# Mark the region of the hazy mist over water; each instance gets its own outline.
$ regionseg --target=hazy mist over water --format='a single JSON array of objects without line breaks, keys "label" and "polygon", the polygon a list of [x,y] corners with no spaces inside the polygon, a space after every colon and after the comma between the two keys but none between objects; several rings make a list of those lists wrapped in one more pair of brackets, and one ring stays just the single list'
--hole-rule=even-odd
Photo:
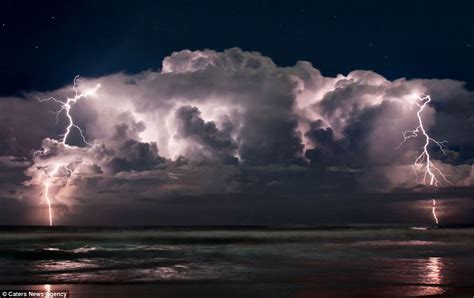
[{"label": "hazy mist over water", "polygon": [[72,228],[66,227],[44,228],[2,228],[0,234],[0,278],[3,284],[97,284],[140,283],[155,284],[184,283],[236,283],[255,284],[260,283],[301,285],[316,287],[316,291],[336,291],[343,284],[345,289],[397,288],[400,295],[425,295],[440,294],[459,288],[472,288],[472,277],[474,273],[474,229],[436,229],[428,228],[416,229],[406,226],[358,226],[297,229],[236,228],[219,229],[203,228]]}]

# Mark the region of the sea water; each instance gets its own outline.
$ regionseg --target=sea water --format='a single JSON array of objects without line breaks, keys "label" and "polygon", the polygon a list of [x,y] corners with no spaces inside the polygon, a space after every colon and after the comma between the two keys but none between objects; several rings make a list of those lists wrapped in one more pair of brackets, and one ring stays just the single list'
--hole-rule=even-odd
[{"label": "sea water", "polygon": [[246,296],[252,296],[253,285],[263,285],[276,296],[308,297],[319,294],[339,296],[352,293],[393,294],[398,296],[436,295],[446,293],[469,293],[474,287],[474,228],[445,228],[394,226],[348,226],[341,227],[283,228],[242,227],[214,228],[115,228],[93,227],[84,228],[70,227],[5,227],[0,229],[0,282],[5,285],[57,284],[62,285],[89,284],[104,285],[108,284],[149,285],[203,285],[216,284],[220,287],[238,287]]}]

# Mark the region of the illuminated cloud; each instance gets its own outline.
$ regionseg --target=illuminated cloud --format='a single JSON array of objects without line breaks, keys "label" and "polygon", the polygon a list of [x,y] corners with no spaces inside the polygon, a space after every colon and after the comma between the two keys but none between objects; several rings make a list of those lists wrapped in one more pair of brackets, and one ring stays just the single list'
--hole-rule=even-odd
[{"label": "illuminated cloud", "polygon": [[[12,190],[20,182],[25,185],[22,197],[39,201],[39,186],[53,165],[62,164],[71,171],[61,171],[54,184],[55,204],[74,210],[94,200],[126,203],[135,200],[157,200],[186,195],[265,193],[318,193],[344,191],[390,191],[397,188],[412,188],[416,186],[410,167],[423,141],[415,140],[397,148],[403,139],[402,132],[417,126],[416,109],[409,101],[414,94],[429,94],[433,100],[423,113],[425,126],[436,139],[449,139],[447,156],[432,147],[436,165],[443,169],[455,186],[473,186],[474,139],[473,93],[467,90],[462,82],[450,80],[388,80],[375,72],[359,70],[335,77],[325,77],[308,62],[299,62],[293,67],[279,67],[269,58],[255,52],[247,52],[234,48],[220,52],[210,51],[182,51],[165,58],[161,71],[147,71],[132,75],[121,73],[78,81],[79,91],[101,84],[94,97],[77,102],[71,110],[75,123],[81,127],[90,146],[86,146],[77,132],[72,132],[68,147],[58,141],[68,121],[60,116],[57,125],[54,115],[47,111],[57,110],[52,102],[38,102],[37,98],[65,98],[71,91],[71,86],[45,93],[29,93],[23,98],[3,98],[0,102],[0,120],[4,125],[0,132],[0,164],[2,168],[16,167],[25,173],[9,180]],[[42,153],[32,156],[40,148]]]}]

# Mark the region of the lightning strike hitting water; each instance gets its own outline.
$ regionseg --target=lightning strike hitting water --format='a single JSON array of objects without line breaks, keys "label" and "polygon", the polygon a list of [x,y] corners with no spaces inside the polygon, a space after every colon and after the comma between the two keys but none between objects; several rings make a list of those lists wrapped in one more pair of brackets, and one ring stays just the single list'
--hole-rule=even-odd
[{"label": "lightning strike hitting water", "polygon": [[436,212],[436,200],[434,199],[432,199],[432,203],[433,205],[432,210],[432,214],[436,224],[438,224],[439,223]]},{"label": "lightning strike hitting water", "polygon": [[[60,110],[53,112],[56,116],[56,123],[58,123],[60,114],[64,111],[68,121],[65,133],[61,135],[61,141],[63,145],[68,146],[67,140],[73,128],[77,130],[81,136],[83,142],[88,145],[91,145],[86,139],[82,129],[77,124],[76,125],[70,112],[73,105],[79,100],[94,94],[102,86],[98,83],[94,88],[88,89],[83,92],[79,92],[77,88],[77,81],[80,76],[76,76],[73,82],[74,98],[68,98],[64,101],[51,97],[44,99],[39,99],[40,102],[51,101],[60,104]],[[44,199],[48,205],[49,219],[49,225],[52,227],[53,223],[52,198],[50,196],[50,189],[53,183],[54,177],[58,175],[60,169],[64,168],[71,176],[72,172],[65,164],[58,164],[53,167],[50,173],[48,173],[46,180],[44,183]]]},{"label": "lightning strike hitting water", "polygon": [[[413,130],[405,130],[403,134],[403,140],[400,144],[399,147],[409,139],[418,137],[420,132],[425,141],[422,152],[417,156],[414,162],[413,167],[416,177],[417,182],[418,180],[418,172],[421,171],[423,177],[421,182],[426,185],[428,180],[430,186],[438,186],[441,180],[452,185],[452,184],[441,171],[440,169],[433,164],[429,151],[429,147],[431,143],[437,146],[443,154],[446,154],[446,149],[445,145],[448,141],[438,141],[430,137],[425,128],[421,115],[426,106],[431,102],[431,97],[428,95],[423,97],[417,96],[414,103],[418,108],[417,114],[418,126]],[[439,223],[436,211],[436,200],[432,198],[432,214],[436,224]]]},{"label": "lightning strike hitting water", "polygon": [[44,185],[45,189],[44,190],[44,198],[48,206],[49,218],[49,225],[52,226],[53,221],[53,217],[51,205],[51,200],[49,196],[49,192],[52,182],[53,177],[56,175],[60,167],[61,166],[55,166],[48,177]]}]

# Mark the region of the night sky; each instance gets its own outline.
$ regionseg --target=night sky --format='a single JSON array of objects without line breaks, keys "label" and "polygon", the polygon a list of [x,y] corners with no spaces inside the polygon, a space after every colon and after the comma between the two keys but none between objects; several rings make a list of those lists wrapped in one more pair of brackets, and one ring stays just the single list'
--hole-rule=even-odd
[{"label": "night sky", "polygon": [[0,95],[11,95],[21,91],[48,90],[65,85],[74,75],[97,76],[122,71],[131,73],[160,68],[162,59],[174,51],[207,49],[222,50],[233,47],[259,52],[272,58],[279,66],[290,66],[301,60],[309,61],[325,75],[346,74],[355,69],[372,70],[390,79],[401,78],[451,78],[473,84],[474,24],[474,4],[470,1],[383,1],[214,1],[73,1],[6,1],[1,2],[0,16],[1,60]]},{"label": "night sky", "polygon": [[[47,224],[49,198],[55,224],[186,225],[300,225],[370,223],[433,223],[431,199],[438,199],[438,215],[443,223],[471,222],[474,211],[474,60],[474,3],[470,1],[248,1],[3,1],[0,5],[0,124],[0,224]],[[418,125],[417,110],[430,138],[427,148],[432,165],[426,167],[427,157],[422,155],[421,166],[416,173],[411,166],[423,151],[424,137]],[[74,96],[74,91],[85,96],[71,103],[69,120],[64,102]],[[422,177],[429,168],[434,172],[436,182]]]}]

